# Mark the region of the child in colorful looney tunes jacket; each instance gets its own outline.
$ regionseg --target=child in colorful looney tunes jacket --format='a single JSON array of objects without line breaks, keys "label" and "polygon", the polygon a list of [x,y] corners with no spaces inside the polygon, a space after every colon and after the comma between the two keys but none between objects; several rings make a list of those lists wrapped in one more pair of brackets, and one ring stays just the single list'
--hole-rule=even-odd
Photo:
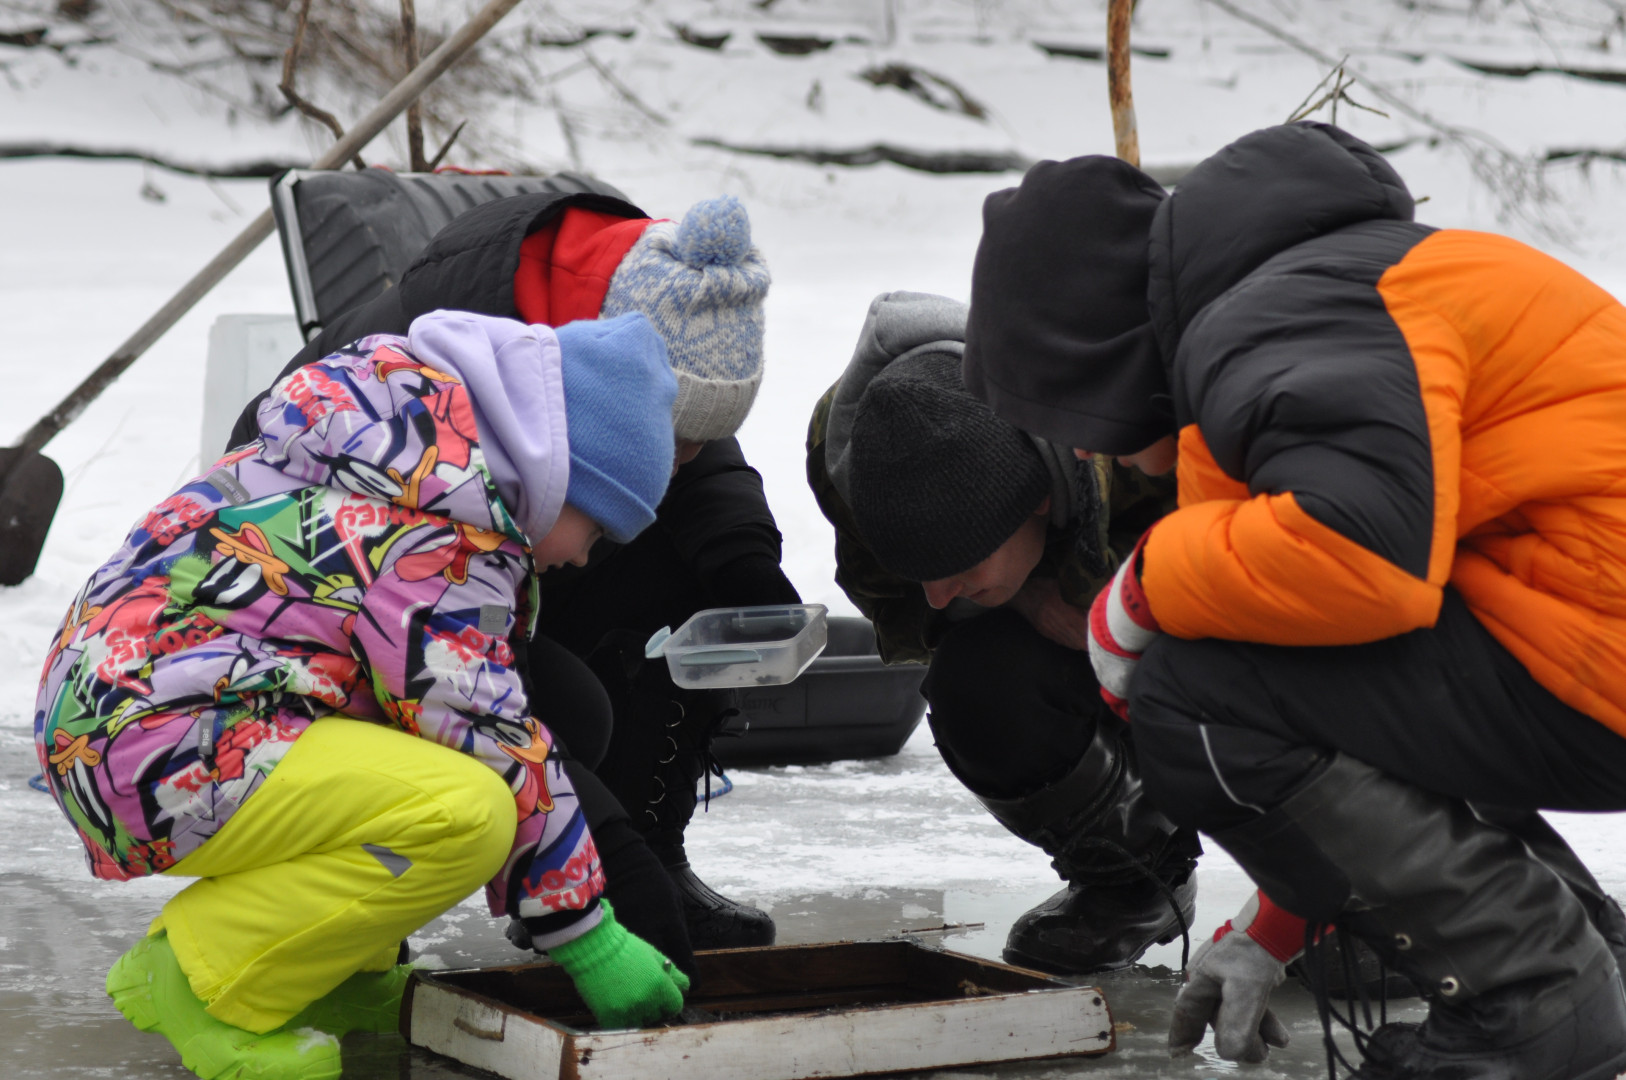
[{"label": "child in colorful looney tunes jacket", "polygon": [[340,1075],[336,1036],[357,1028],[393,1030],[406,968],[396,962],[400,940],[485,882],[491,912],[523,918],[536,946],[564,966],[601,1023],[624,1027],[679,1010],[688,980],[655,949],[614,922],[596,852],[550,734],[514,670],[510,638],[533,617],[535,572],[582,560],[600,534],[625,542],[651,522],[672,470],[674,382],[661,340],[641,314],[553,329],[471,313],[439,311],[416,318],[406,335],[375,335],[289,374],[257,411],[261,436],[156,506],[76,597],[47,659],[35,715],[37,748],[54,796],[83,839],[95,877],[119,880],[159,872],[196,877],[108,975],[107,991],[136,1027],[163,1032],[198,1075],[312,1080]]}]

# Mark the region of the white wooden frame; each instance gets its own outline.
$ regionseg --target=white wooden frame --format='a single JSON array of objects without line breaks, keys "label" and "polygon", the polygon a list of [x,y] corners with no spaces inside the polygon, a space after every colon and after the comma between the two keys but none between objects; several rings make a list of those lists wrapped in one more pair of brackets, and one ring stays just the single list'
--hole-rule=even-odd
[{"label": "white wooden frame", "polygon": [[[898,1072],[1063,1056],[1100,1054],[1116,1049],[1113,1022],[1104,996],[1098,988],[1069,986],[1031,972],[1034,981],[1048,988],[902,1004],[826,1009],[803,1015],[778,1014],[660,1028],[586,1032],[489,998],[430,973],[416,975],[402,1024],[412,1044],[512,1080],[624,1080],[630,1076],[680,1080],[790,1080]],[[991,967],[1020,971],[964,956],[970,972]]]}]

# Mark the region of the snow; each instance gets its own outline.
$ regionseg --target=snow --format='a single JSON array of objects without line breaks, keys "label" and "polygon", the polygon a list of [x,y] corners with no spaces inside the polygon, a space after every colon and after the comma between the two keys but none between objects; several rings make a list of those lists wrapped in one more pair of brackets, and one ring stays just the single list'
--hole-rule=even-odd
[{"label": "snow", "polygon": [[[642,104],[640,109],[563,49],[526,50],[534,101],[497,97],[475,118],[485,161],[590,169],[650,211],[667,217],[719,191],[742,197],[776,280],[768,301],[768,368],[756,409],[741,434],[786,535],[785,568],[808,600],[852,611],[832,581],[832,535],[804,485],[802,439],[811,405],[845,365],[870,298],[892,288],[966,295],[984,195],[1016,182],[1016,175],[933,176],[892,167],[824,168],[694,146],[699,137],[773,146],[851,148],[884,141],[916,149],[1014,151],[1035,158],[1111,149],[1103,63],[1045,57],[1033,41],[1101,45],[1105,4],[1035,0],[784,0],[765,11],[748,0],[561,3],[519,10],[497,33],[504,46],[582,26],[633,27],[632,39],[594,38],[592,54]],[[35,577],[0,594],[0,804],[0,1038],[17,1045],[22,1076],[184,1076],[165,1045],[124,1025],[99,992],[99,975],[182,883],[157,878],[111,886],[88,879],[74,837],[47,798],[32,790],[31,702],[46,643],[73,593],[142,512],[196,467],[207,329],[220,314],[292,310],[279,250],[264,244],[47,449],[67,475],[67,490]],[[1042,854],[1006,835],[942,768],[924,726],[895,759],[735,772],[736,790],[695,820],[689,847],[701,876],[727,893],[771,907],[785,941],[871,936],[951,922],[985,924],[945,936],[948,946],[995,957],[1011,919],[1058,886]],[[7,390],[0,440],[13,442],[267,204],[263,181],[205,181],[134,162],[0,161],[0,376]],[[1622,33],[1599,3],[1485,4],[1478,20],[1437,6],[1366,0],[1234,0],[1324,51],[1341,56],[1420,109],[1524,156],[1564,147],[1620,147],[1623,86],[1550,74],[1515,80],[1475,73],[1456,61],[1626,70]],[[307,158],[326,138],[289,118],[272,124],[151,69],[130,50],[85,49],[78,59],[0,45],[0,143],[47,138],[225,164],[258,157]],[[1133,78],[1147,166],[1185,167],[1250,129],[1283,120],[1326,73],[1319,65],[1203,0],[1145,0],[1136,21],[1137,43],[1170,50],[1167,59],[1136,57]],[[1399,113],[1387,118],[1341,105],[1338,117],[1360,136],[1388,146],[1432,224],[1509,232],[1575,264],[1626,297],[1626,174],[1619,165],[1558,163],[1542,174],[1548,200],[1514,207],[1476,176],[1465,153]],[[1179,942],[1152,950],[1138,974],[1105,980],[1114,1009],[1137,1026],[1112,1064],[1056,1066],[1022,1075],[1210,1075],[1229,1067],[1208,1055],[1171,1065],[1159,1052]],[[514,956],[473,900],[428,927],[415,944],[439,963],[501,962]],[[950,78],[990,110],[984,123],[857,79],[861,69],[901,60]],[[1626,895],[1626,860],[1617,817],[1552,815],[1609,890]],[[1196,941],[1231,914],[1250,891],[1244,875],[1217,849],[1204,858]],[[1282,990],[1298,1047],[1255,1075],[1320,1075],[1319,1029],[1304,997]],[[441,1075],[394,1044],[346,1042],[348,1075]],[[828,50],[799,58],[773,54],[755,40],[757,30],[842,38]],[[716,54],[678,41],[673,23],[734,35]],[[421,21],[447,25],[467,4],[422,5]],[[400,161],[395,131],[369,151],[369,160]],[[578,140],[574,159],[554,109],[555,94]],[[1539,34],[1528,25],[1528,11],[1547,13]],[[890,44],[880,12],[896,14]],[[1354,100],[1384,107],[1357,85]]]}]

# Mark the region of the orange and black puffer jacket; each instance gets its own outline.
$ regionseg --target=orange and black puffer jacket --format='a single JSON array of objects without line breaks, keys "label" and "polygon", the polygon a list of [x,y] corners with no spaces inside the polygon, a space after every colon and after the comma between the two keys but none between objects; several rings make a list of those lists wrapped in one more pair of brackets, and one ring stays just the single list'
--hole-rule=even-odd
[{"label": "orange and black puffer jacket", "polygon": [[1149,296],[1179,433],[1179,509],[1154,526],[1146,543],[1144,582],[1151,608],[1168,633],[1292,645],[1365,643],[1434,624],[1447,584],[1459,591],[1476,617],[1557,697],[1626,736],[1626,308],[1575,270],[1512,239],[1480,232],[1433,229],[1411,221],[1412,199],[1393,169],[1367,145],[1326,125],[1292,125],[1250,134],[1200,165],[1158,209],[1152,227]]}]

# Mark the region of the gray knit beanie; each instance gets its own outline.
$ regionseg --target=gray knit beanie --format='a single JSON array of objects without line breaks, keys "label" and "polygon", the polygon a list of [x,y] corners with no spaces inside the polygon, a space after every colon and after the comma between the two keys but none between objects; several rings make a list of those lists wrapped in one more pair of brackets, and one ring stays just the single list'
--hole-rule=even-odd
[{"label": "gray knit beanie", "polygon": [[760,384],[763,361],[763,303],[771,278],[761,253],[751,242],[749,219],[741,202],[730,195],[696,203],[679,223],[658,222],[648,227],[622,260],[611,279],[600,312],[605,319],[635,310],[649,318],[664,341],[679,388],[673,414],[674,434],[679,441],[702,442],[734,434],[746,418]]},{"label": "gray knit beanie", "polygon": [[873,378],[862,394],[851,426],[849,490],[851,509],[863,540],[887,571],[916,582],[939,580],[975,567],[1015,534],[1051,490],[1050,473],[1030,438],[994,413],[962,386],[959,358],[939,351],[896,360]]}]

